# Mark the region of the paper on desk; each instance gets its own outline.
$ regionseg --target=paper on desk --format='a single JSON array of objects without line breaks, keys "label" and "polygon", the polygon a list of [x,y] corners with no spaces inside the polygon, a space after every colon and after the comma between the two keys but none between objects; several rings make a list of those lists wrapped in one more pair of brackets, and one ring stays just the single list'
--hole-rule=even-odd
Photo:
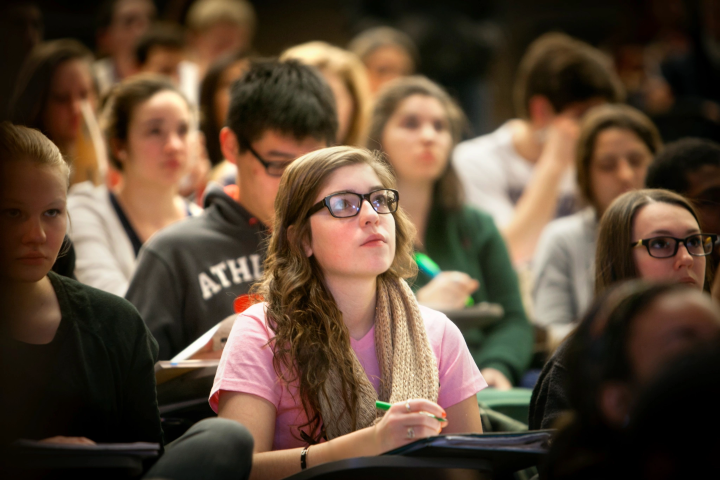
[{"label": "paper on desk", "polygon": [[209,343],[220,326],[220,323],[210,329],[170,360],[172,363],[184,361],[189,359]]}]

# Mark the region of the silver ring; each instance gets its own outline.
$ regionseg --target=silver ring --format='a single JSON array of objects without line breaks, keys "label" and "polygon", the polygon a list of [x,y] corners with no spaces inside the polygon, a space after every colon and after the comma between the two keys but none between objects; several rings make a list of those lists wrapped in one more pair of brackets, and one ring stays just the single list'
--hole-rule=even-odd
[{"label": "silver ring", "polygon": [[406,434],[407,438],[411,439],[415,437],[415,433],[413,427],[409,427]]},{"label": "silver ring", "polygon": [[412,411],[410,407],[410,404],[408,399],[405,404],[406,409],[408,413],[411,413]]}]

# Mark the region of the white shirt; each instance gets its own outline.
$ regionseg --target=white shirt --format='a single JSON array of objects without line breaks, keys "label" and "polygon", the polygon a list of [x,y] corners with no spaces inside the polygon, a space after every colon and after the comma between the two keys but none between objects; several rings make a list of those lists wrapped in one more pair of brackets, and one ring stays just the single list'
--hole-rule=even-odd
[{"label": "white shirt", "polygon": [[[68,196],[69,234],[74,246],[76,257],[75,275],[80,282],[119,296],[125,295],[136,266],[136,256],[131,242],[110,200],[109,192],[106,186],[95,186],[89,181],[73,185]],[[192,203],[187,206],[192,216],[198,214],[203,210]]]},{"label": "white shirt", "polygon": [[[453,163],[463,185],[468,203],[491,214],[500,229],[504,228],[512,219],[516,205],[524,190],[534,174],[534,164],[519,155],[513,146],[511,121],[504,124],[494,132],[460,143],[455,149],[453,155]],[[575,210],[576,191],[574,170],[570,169],[561,181],[557,213],[557,217],[568,215]]]}]

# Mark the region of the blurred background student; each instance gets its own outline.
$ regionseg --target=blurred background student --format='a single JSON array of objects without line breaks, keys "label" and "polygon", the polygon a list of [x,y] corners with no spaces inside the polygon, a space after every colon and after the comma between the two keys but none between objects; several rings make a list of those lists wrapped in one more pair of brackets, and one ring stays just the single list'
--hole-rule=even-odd
[{"label": "blurred background student", "polygon": [[72,220],[70,235],[75,245],[77,260],[75,274],[81,282],[123,297],[135,268],[136,258],[142,245],[155,233],[170,224],[199,212],[200,208],[184,200],[178,193],[180,181],[189,169],[192,158],[190,137],[194,122],[192,109],[188,101],[167,78],[148,74],[131,78],[114,88],[104,110],[103,121],[112,165],[119,173],[119,183],[110,187],[105,185],[95,186],[89,183],[78,184],[71,192],[68,207]]},{"label": "blurred background student", "polygon": [[224,55],[240,52],[248,53],[251,49],[257,21],[254,7],[250,2],[243,0],[195,0],[187,13],[186,24],[189,30],[190,42],[190,59],[198,65],[200,78],[204,77],[210,65]]},{"label": "blurred background student", "polygon": [[442,88],[423,77],[408,77],[390,82],[379,92],[370,122],[368,146],[383,151],[395,174],[404,209],[417,229],[415,241],[416,250],[427,254],[443,271],[433,279],[421,273],[414,284],[419,303],[442,310],[463,308],[469,295],[476,302],[491,302],[501,304],[505,314],[498,324],[484,331],[474,329],[463,332],[471,352],[489,386],[507,390],[518,381],[529,363],[532,352],[532,329],[526,317],[519,290],[517,277],[512,267],[504,241],[490,216],[464,204],[463,190],[455,169],[450,162],[450,155],[460,136],[463,123],[462,112]]},{"label": "blurred background student", "polygon": [[294,59],[318,69],[332,89],[336,104],[339,125],[337,139],[337,144],[342,145],[363,146],[370,98],[367,73],[362,63],[356,55],[350,52],[323,42],[310,42],[292,47],[281,54],[281,59]]},{"label": "blurred background student", "polygon": [[149,27],[156,15],[156,8],[153,0],[106,0],[97,8],[97,25],[96,30],[98,53],[101,58],[94,63],[93,68],[98,84],[98,89],[101,95],[105,95],[113,85],[136,73],[138,69],[135,53],[136,43]]},{"label": "blurred background student", "polygon": [[200,87],[200,128],[203,133],[207,155],[212,169],[209,178],[223,185],[235,184],[237,180],[237,167],[225,159],[222,152],[219,138],[221,129],[225,126],[230,103],[230,89],[233,82],[241,77],[244,72],[249,68],[250,58],[244,53],[240,52],[226,55],[220,58],[210,66]]},{"label": "blurred background student", "polygon": [[[681,196],[668,190],[645,189],[627,192],[616,199],[607,210],[600,221],[595,262],[595,294],[599,295],[611,286],[622,281],[639,278],[648,280],[674,282],[699,291],[708,292],[713,279],[713,270],[706,257],[711,254],[717,235],[701,230],[697,214],[688,200]],[[556,419],[568,408],[568,347],[569,337],[555,352],[544,367],[533,392],[530,408],[529,425],[531,429],[551,428]]]},{"label": "blurred background student", "polygon": [[7,92],[0,97],[0,120],[7,120],[9,104],[12,96],[7,93],[12,93],[15,87],[18,74],[26,57],[35,46],[42,42],[44,35],[44,15],[38,5],[31,2],[9,1],[0,6],[0,42],[4,47],[0,52],[0,63],[3,67],[3,71],[0,77],[0,91]]},{"label": "blurred background student", "polygon": [[23,64],[10,105],[10,120],[16,124],[28,126],[40,130],[57,145],[65,158],[72,165],[71,184],[88,180],[96,184],[101,182],[106,168],[105,150],[99,135],[95,115],[97,100],[96,85],[91,71],[92,53],[78,41],[70,39],[62,39],[41,43],[33,49]]},{"label": "blurred background student", "polygon": [[414,74],[419,62],[419,54],[417,48],[411,38],[400,30],[385,26],[372,28],[365,30],[352,39],[347,48],[359,57],[366,67],[371,94],[375,95],[383,85],[392,80]]},{"label": "blurred background student", "polygon": [[185,59],[186,47],[185,33],[181,27],[171,23],[159,22],[152,25],[138,40],[135,46],[135,56],[139,72],[156,74],[168,76],[194,107],[198,102],[198,90],[200,81],[198,68],[196,64]]},{"label": "blurred background student", "polygon": [[[641,392],[669,366],[705,346],[716,346],[720,336],[720,312],[706,294],[677,283],[653,283],[635,280],[610,287],[592,306],[567,344],[567,396],[573,414],[553,442],[545,479],[599,479],[626,475],[627,465],[619,454],[625,431],[636,415],[643,415],[643,411],[635,408]],[[683,410],[674,405],[664,412],[666,422],[668,416],[677,417]],[[669,424],[685,423],[678,417]],[[633,453],[643,445],[635,444],[632,448]],[[658,478],[654,475],[628,478]]]},{"label": "blurred background student", "polygon": [[546,224],[554,218],[572,214],[576,208],[576,194],[572,171],[579,132],[578,120],[592,107],[603,103],[620,101],[623,96],[622,87],[607,58],[601,52],[587,44],[564,34],[550,33],[537,38],[528,48],[520,63],[514,86],[514,101],[517,119],[509,120],[492,133],[463,142],[455,149],[453,160],[457,170],[464,172],[461,177],[470,204],[491,214],[506,240],[514,263],[522,265],[532,260],[538,239]]},{"label": "blurred background student", "polygon": [[244,295],[261,276],[268,229],[273,220],[275,199],[284,169],[302,154],[333,144],[337,130],[337,119],[331,89],[314,69],[294,61],[258,60],[252,62],[246,74],[233,85],[227,123],[221,132],[222,151],[237,168],[237,189],[210,188],[205,198],[203,214],[168,227],[144,246],[126,296],[143,315],[160,347],[160,358],[169,360],[216,324],[234,313],[234,298]]},{"label": "blurred background student", "polygon": [[596,107],[586,114],[581,123],[575,164],[579,191],[587,206],[575,214],[549,222],[539,241],[533,265],[534,275],[534,321],[547,329],[550,350],[559,344],[580,318],[592,300],[594,287],[594,263],[599,219],[614,199],[629,190],[643,188],[648,167],[661,147],[659,134],[649,118],[634,108],[623,105],[605,105]]}]

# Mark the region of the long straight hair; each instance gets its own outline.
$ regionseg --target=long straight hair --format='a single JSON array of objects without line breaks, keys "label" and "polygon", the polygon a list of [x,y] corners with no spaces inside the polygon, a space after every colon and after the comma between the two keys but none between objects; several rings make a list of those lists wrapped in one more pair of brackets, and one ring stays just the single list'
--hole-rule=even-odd
[{"label": "long straight hair", "polygon": [[[370,119],[367,142],[368,148],[381,151],[385,150],[382,143],[383,133],[387,123],[404,100],[413,95],[418,95],[430,97],[439,101],[445,111],[452,139],[452,146],[448,154],[449,155],[460,140],[466,123],[464,115],[460,108],[443,88],[423,76],[412,76],[398,79],[390,82],[379,91]],[[459,210],[464,202],[464,192],[458,175],[449,158],[445,170],[435,183],[435,193],[439,198],[440,203],[445,210]],[[388,159],[391,165],[393,159]]]},{"label": "long straight hair", "polygon": [[[10,120],[17,125],[23,125],[42,131],[46,136],[48,132],[42,121],[43,112],[46,107],[54,74],[58,67],[64,63],[73,60],[82,60],[87,63],[88,69],[91,73],[92,52],[79,42],[71,39],[60,39],[39,44],[31,52],[21,68],[16,83],[16,88],[10,103]],[[94,85],[96,92],[98,86]]]},{"label": "long straight hair", "polygon": [[[605,212],[600,220],[595,264],[596,275],[595,282],[595,294],[598,295],[610,286],[620,281],[638,278],[639,274],[634,260],[632,242],[636,240],[631,237],[635,218],[639,210],[649,204],[659,202],[677,206],[686,209],[700,225],[698,216],[690,202],[682,196],[668,190],[658,189],[644,189],[625,193],[616,199]],[[708,290],[712,284],[712,270],[711,262],[706,262],[705,281],[704,289]]]},{"label": "long straight hair", "polygon": [[638,110],[627,105],[617,104],[604,104],[591,109],[584,117],[581,123],[581,128],[576,156],[576,162],[577,180],[580,191],[586,202],[590,203],[599,213],[599,207],[592,188],[591,165],[598,136],[607,129],[616,128],[632,132],[648,149],[653,157],[662,149],[662,142],[659,132],[651,120],[644,114]]}]

